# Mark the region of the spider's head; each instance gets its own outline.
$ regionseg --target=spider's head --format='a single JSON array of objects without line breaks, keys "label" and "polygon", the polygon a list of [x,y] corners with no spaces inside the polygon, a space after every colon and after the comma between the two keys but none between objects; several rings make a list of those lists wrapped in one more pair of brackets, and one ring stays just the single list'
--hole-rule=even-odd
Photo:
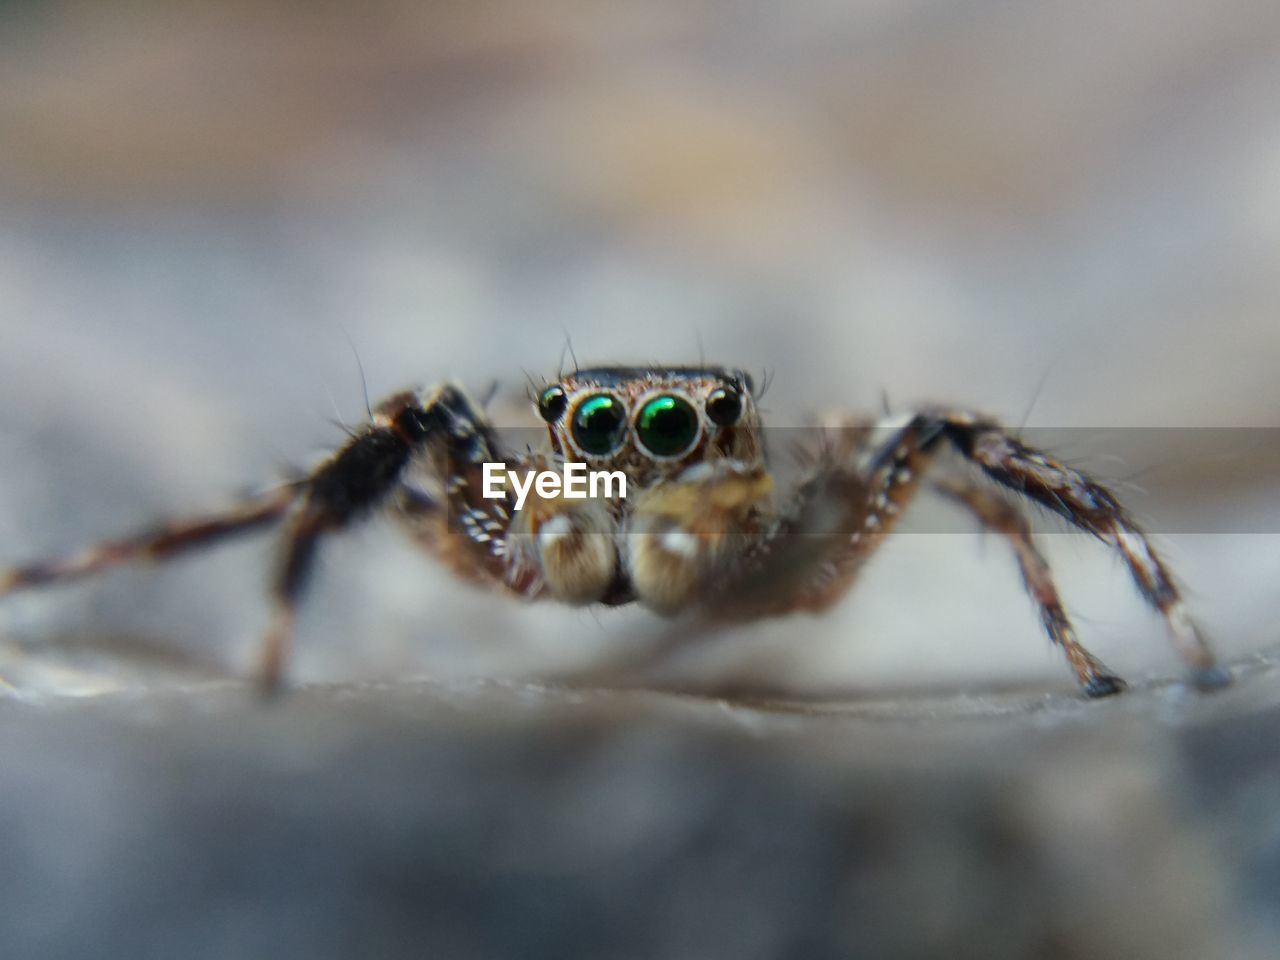
[{"label": "spider's head", "polygon": [[728,457],[753,465],[762,459],[761,424],[753,396],[753,381],[746,372],[718,367],[605,367],[577,370],[545,388],[537,398],[537,413],[547,422],[553,448],[568,461],[587,463],[591,469],[625,471],[630,482],[642,488],[673,476],[694,464]]}]

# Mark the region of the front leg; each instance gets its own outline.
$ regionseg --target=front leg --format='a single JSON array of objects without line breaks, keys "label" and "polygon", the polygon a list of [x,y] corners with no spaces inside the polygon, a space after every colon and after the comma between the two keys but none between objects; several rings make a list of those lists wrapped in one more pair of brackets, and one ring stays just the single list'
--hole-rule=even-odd
[{"label": "front leg", "polygon": [[967,412],[940,410],[915,415],[893,443],[933,443],[929,438],[945,437],[963,456],[980,467],[986,475],[998,483],[1046,507],[1120,552],[1142,597],[1163,616],[1172,643],[1188,669],[1192,682],[1202,690],[1216,689],[1230,683],[1230,673],[1219,665],[1205,637],[1188,612],[1177,585],[1147,536],[1128,515],[1110,490],[1045,453],[1028,447],[994,421]]},{"label": "front leg", "polygon": [[[492,431],[458,387],[446,385],[424,393],[406,392],[390,397],[376,408],[371,422],[359,430],[345,445],[313,471],[303,484],[304,493],[287,518],[282,553],[271,587],[273,610],[261,651],[259,677],[264,690],[271,693],[280,686],[284,664],[292,638],[297,607],[313,571],[317,550],[323,537],[343,529],[387,502],[396,492],[403,493],[404,474],[419,453],[430,450],[439,452],[451,478],[494,458],[497,444]],[[493,509],[502,509],[503,503],[495,500]]]},{"label": "front leg", "polygon": [[[948,443],[999,484],[1046,507],[1119,551],[1143,597],[1162,614],[1176,649],[1187,666],[1193,683],[1201,689],[1213,689],[1229,683],[1229,672],[1219,667],[1205,638],[1187,612],[1178,588],[1150,541],[1105,487],[1040,451],[1029,448],[993,420],[963,411],[937,409],[910,415],[870,435],[852,466],[831,465],[812,480],[810,501],[829,495],[830,488],[851,485],[853,496],[836,549],[820,570],[831,574],[814,576],[814,585],[796,596],[797,607],[820,605],[839,595],[917,490],[922,474]],[[1076,671],[1088,691],[1112,692],[1103,672]]]},{"label": "front leg", "polygon": [[[873,431],[852,421],[835,431],[820,464],[802,485],[792,507],[753,551],[754,560],[728,589],[710,595],[707,614],[716,620],[737,620],[826,608],[842,597],[918,491],[925,472],[948,442],[997,482],[1049,508],[1119,550],[1142,594],[1162,615],[1197,688],[1212,689],[1229,683],[1229,673],[1217,665],[1205,638],[1185,610],[1179,591],[1148,539],[1104,487],[1045,454],[1027,447],[993,421],[960,411],[935,410],[912,415]],[[1052,638],[1063,647],[1084,690],[1093,697],[1118,692],[1123,685],[1076,641],[1024,521],[1007,506],[966,487],[960,500],[982,520],[1009,537]]]},{"label": "front leg", "polygon": [[1025,514],[996,491],[964,480],[946,478],[933,482],[934,489],[969,510],[985,528],[1004,537],[1012,548],[1027,591],[1039,611],[1042,623],[1052,642],[1062,649],[1083,691],[1090,697],[1108,696],[1125,690],[1125,682],[1113,673],[1079,641],[1059,595],[1048,562],[1036,546]]},{"label": "front leg", "polygon": [[142,561],[163,562],[234,537],[253,532],[281,520],[300,493],[300,484],[289,483],[243,500],[227,509],[214,513],[172,520],[138,534],[87,546],[69,554],[0,571],[0,596],[32,588],[63,583],[105,572],[119,566]]},{"label": "front leg", "polygon": [[[404,392],[379,404],[370,422],[357,431],[345,445],[305,477],[245,500],[223,512],[171,521],[141,534],[90,546],[63,557],[0,571],[0,594],[61,583],[139,561],[162,562],[284,520],[283,551],[270,587],[275,609],[261,649],[260,680],[268,692],[279,686],[298,604],[312,572],[319,543],[325,535],[339,531],[384,504],[395,491],[413,500],[402,483],[407,468],[421,452],[434,450],[451,489],[445,500],[452,507],[482,463],[497,459],[494,433],[461,391],[448,385],[424,393]],[[469,511],[456,511],[464,530],[470,524],[468,540],[479,567],[485,563],[500,572],[506,569],[502,553],[507,515],[505,501],[490,501]],[[489,541],[499,549],[480,549]]]}]

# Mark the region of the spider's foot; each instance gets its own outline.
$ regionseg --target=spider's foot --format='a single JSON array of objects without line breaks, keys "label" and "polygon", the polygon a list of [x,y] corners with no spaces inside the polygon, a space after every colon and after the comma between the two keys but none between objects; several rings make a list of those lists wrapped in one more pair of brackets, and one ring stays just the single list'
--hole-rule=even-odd
[{"label": "spider's foot", "polygon": [[292,609],[283,607],[275,611],[270,627],[263,639],[257,673],[257,685],[260,697],[266,701],[276,699],[284,691],[284,666],[294,627],[294,617]]},{"label": "spider's foot", "polygon": [[271,703],[279,701],[285,692],[286,688],[281,675],[263,676],[256,677],[255,687],[258,698],[265,703]]},{"label": "spider's foot", "polygon": [[1117,676],[1106,674],[1095,674],[1082,686],[1087,697],[1094,699],[1110,696],[1123,692],[1128,686],[1124,680]]},{"label": "spider's foot", "polygon": [[1191,683],[1198,691],[1209,692],[1229,686],[1233,682],[1229,669],[1216,665],[1195,669],[1189,677]]}]

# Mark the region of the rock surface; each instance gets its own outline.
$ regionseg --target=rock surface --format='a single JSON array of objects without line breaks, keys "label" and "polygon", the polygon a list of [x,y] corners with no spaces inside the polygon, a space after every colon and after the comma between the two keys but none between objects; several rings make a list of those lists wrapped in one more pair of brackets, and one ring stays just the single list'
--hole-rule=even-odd
[{"label": "rock surface", "polygon": [[1280,674],[1274,657],[1237,665],[1238,685],[1210,698],[1155,684],[1101,703],[1034,691],[877,698],[845,703],[746,703],[669,693],[487,683],[313,686],[266,705],[237,683],[204,683],[78,698],[40,696],[0,701],[0,858],[0,945],[12,957],[454,957],[458,958],[829,957],[1264,957],[1266,938],[1280,933]]}]

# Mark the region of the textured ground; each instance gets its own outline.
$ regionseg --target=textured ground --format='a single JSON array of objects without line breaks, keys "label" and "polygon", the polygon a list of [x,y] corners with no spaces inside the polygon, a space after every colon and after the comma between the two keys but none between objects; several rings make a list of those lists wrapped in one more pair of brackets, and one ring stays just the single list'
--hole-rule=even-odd
[{"label": "textured ground", "polygon": [[879,956],[1204,958],[1265,957],[1280,929],[1280,822],[1273,804],[1280,777],[1280,673],[1275,659],[1255,658],[1231,691],[1203,699],[1176,687],[1152,686],[1104,703],[1039,692],[870,698],[848,703],[751,705],[682,695],[505,684],[391,684],[308,688],[266,707],[235,684],[200,684],[84,698],[44,697],[0,703],[0,764],[6,770],[0,802],[0,940],[13,957],[445,956],[458,958]]}]

